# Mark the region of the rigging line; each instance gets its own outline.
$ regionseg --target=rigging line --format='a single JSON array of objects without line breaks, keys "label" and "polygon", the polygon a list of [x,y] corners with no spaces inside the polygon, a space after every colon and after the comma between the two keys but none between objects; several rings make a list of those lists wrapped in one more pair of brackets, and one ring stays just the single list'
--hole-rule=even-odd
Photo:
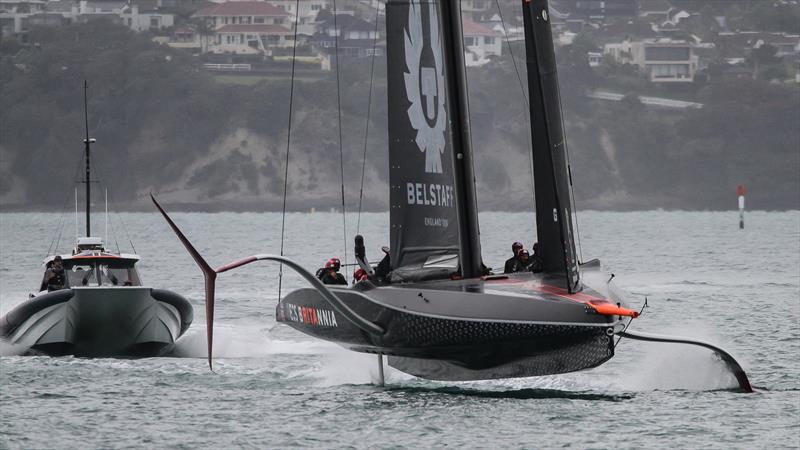
[{"label": "rigging line", "polygon": [[[113,213],[121,225],[125,234],[129,241],[129,243],[134,254],[137,253],[131,237],[126,225],[120,214],[116,208],[112,206],[117,204],[114,198],[113,190],[108,193]],[[98,181],[103,187],[104,173],[101,166],[97,163],[95,170],[98,175]],[[112,232],[114,235],[115,245],[119,253],[121,252],[117,239],[115,228],[114,228],[113,219],[111,222]]]},{"label": "rigging line", "polygon": [[[121,254],[121,251],[117,239],[117,233],[114,225],[114,221],[113,219],[109,221],[111,229],[111,234],[114,238],[113,241],[118,253]],[[100,187],[104,187],[107,197],[107,198],[111,198],[111,193],[110,195],[108,191],[108,187],[104,184],[103,179],[101,174],[99,179]],[[122,220],[118,213],[114,212],[120,222],[122,222]],[[113,197],[111,201],[112,207],[114,204]],[[108,235],[106,235],[106,240],[110,241]],[[107,215],[108,208],[107,206],[106,213]]]},{"label": "rigging line", "polygon": [[[59,220],[59,224],[56,229],[58,232],[57,238],[52,239],[45,256],[46,257],[50,255],[51,250],[57,253],[60,240],[62,235],[68,209],[67,209],[70,202],[70,197],[73,195],[71,190],[66,193],[62,209],[62,214]],[[72,177],[73,183],[77,183],[77,181],[83,161],[84,156],[79,159]]]},{"label": "rigging line", "polygon": [[[284,257],[285,227],[286,211],[288,187],[288,174],[290,158],[291,133],[292,125],[293,99],[296,64],[296,57],[299,17],[299,0],[296,0],[295,9],[294,34],[291,71],[290,86],[290,92],[288,112],[288,116],[287,139],[284,178],[283,198],[281,228],[281,234],[280,255]],[[280,302],[282,297],[282,287],[283,265],[282,261],[279,265],[278,296],[278,302]]]},{"label": "rigging line", "polygon": [[505,41],[508,48],[515,71],[523,97],[526,107],[528,104],[529,100],[522,81],[520,72],[513,51],[513,49],[509,41],[507,28],[502,14],[502,10],[499,3],[499,0],[494,0],[497,7],[499,17],[503,28]]},{"label": "rigging line", "polygon": [[[502,27],[503,27],[504,37],[518,81],[519,86],[521,91],[526,113],[525,115],[530,129],[530,108],[528,95],[525,89],[512,47],[508,35],[508,31],[503,16],[499,0],[495,0],[495,4],[497,8]],[[536,210],[535,197],[534,168],[533,163],[532,146],[530,133],[524,133],[528,150],[531,185],[531,190],[532,196],[531,198],[533,209]]]},{"label": "rigging line", "polygon": [[579,255],[579,260],[583,261],[582,249],[580,236],[578,216],[577,207],[575,199],[574,188],[572,180],[571,167],[568,144],[567,143],[567,131],[565,126],[563,110],[564,111],[559,88],[556,92],[558,98],[559,106],[562,112],[560,118],[563,135],[563,141],[568,167],[568,177],[570,194],[572,199],[572,208],[575,219],[575,234],[577,242]]},{"label": "rigging line", "polygon": [[335,45],[336,67],[337,102],[339,143],[340,157],[341,190],[342,210],[343,232],[344,254],[344,260],[346,265],[348,261],[347,244],[346,213],[345,196],[344,173],[343,148],[342,125],[341,97],[340,86],[339,51],[338,52],[339,31],[337,23],[337,11],[336,0],[333,0],[333,12]]},{"label": "rigging line", "polygon": [[371,113],[371,101],[373,90],[375,59],[375,53],[378,39],[379,21],[379,10],[380,2],[376,2],[375,15],[375,35],[373,41],[371,60],[370,79],[365,129],[361,176],[357,221],[357,228],[356,235],[360,234],[360,224],[362,208],[363,192],[365,177],[365,170],[368,142],[368,138]]}]

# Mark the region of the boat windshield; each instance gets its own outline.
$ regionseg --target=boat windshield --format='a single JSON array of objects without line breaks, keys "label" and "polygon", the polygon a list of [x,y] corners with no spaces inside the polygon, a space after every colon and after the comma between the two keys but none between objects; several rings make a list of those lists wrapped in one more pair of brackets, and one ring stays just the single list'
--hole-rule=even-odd
[{"label": "boat windshield", "polygon": [[95,260],[89,259],[77,261],[71,261],[64,265],[67,272],[68,282],[70,286],[141,286],[141,281],[132,261],[128,260],[117,260],[99,259]]}]

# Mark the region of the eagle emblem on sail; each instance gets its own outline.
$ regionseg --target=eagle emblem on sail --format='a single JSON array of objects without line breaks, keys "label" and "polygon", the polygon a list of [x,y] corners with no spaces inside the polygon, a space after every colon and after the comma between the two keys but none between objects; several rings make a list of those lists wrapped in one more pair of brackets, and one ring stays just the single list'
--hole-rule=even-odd
[{"label": "eagle emblem on sail", "polygon": [[405,86],[410,106],[407,111],[411,126],[417,131],[415,141],[420,151],[425,153],[425,173],[443,173],[441,153],[445,150],[445,134],[446,116],[444,92],[445,92],[442,56],[441,37],[439,33],[438,20],[434,1],[429,3],[429,21],[430,47],[433,58],[434,67],[423,66],[422,61],[424,43],[422,17],[422,5],[417,1],[411,1],[409,5],[409,14],[408,27],[404,37],[406,66],[408,71],[404,73]]}]

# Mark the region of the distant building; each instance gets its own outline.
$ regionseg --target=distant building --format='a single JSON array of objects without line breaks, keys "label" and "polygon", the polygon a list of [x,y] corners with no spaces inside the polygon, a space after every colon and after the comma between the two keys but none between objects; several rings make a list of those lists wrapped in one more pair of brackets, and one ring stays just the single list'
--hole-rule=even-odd
[{"label": "distant building", "polygon": [[502,55],[502,35],[491,29],[483,25],[477,23],[467,18],[463,18],[463,32],[465,48],[465,62],[467,66],[480,66],[489,62],[489,57]]},{"label": "distant building", "polygon": [[196,50],[200,52],[205,52],[204,42],[194,26],[182,26],[176,28],[173,32],[171,39],[166,42],[167,45],[173,48],[188,50]]},{"label": "distant building", "polygon": [[174,15],[161,10],[157,7],[153,6],[141,6],[137,3],[125,5],[121,11],[120,16],[123,24],[134,31],[139,32],[151,30],[156,30],[174,26]]},{"label": "distant building", "polygon": [[779,58],[785,58],[789,60],[800,57],[800,35],[796,34],[781,32],[739,31],[735,32],[720,32],[717,37],[718,42],[724,58],[730,62],[735,59],[743,61],[747,58],[753,49],[757,49],[765,45],[770,45],[777,49],[775,56]]},{"label": "distant building", "polygon": [[694,81],[694,77],[698,64],[698,56],[694,54],[692,46],[689,42],[669,39],[657,38],[631,42],[627,41],[619,43],[609,43],[604,46],[604,54],[610,55],[617,61],[624,64],[631,64],[637,66],[642,74],[646,75],[651,82],[658,83],[689,83]]},{"label": "distant building", "polygon": [[670,13],[674,8],[669,0],[640,0],[639,7],[639,16],[651,21],[659,23],[670,20]]},{"label": "distant building", "polygon": [[769,45],[777,49],[775,56],[779,58],[788,57],[795,57],[800,56],[800,35],[796,34],[782,33],[760,33],[752,39],[752,49],[757,49],[765,45]]},{"label": "distant building", "polygon": [[589,22],[593,22],[602,21],[607,18],[618,17],[636,17],[638,13],[638,8],[639,4],[638,0],[559,0],[553,3],[553,7],[557,8],[559,12],[568,15],[569,20],[579,20]]},{"label": "distant building", "polygon": [[591,67],[597,67],[601,65],[603,54],[599,52],[589,52],[587,53],[589,65]]},{"label": "distant building", "polygon": [[298,2],[295,0],[270,0],[271,3],[289,13],[289,19],[293,24],[297,15],[298,21],[297,28],[298,34],[310,36],[314,34],[316,19],[319,12],[328,8],[331,0],[303,0],[299,2],[299,13],[295,11],[295,7]]},{"label": "distant building", "polygon": [[267,2],[261,1],[229,1],[223,3],[213,4],[196,12],[192,17],[205,20],[209,34],[201,33],[202,46],[206,51],[214,53],[252,54],[259,54],[270,55],[272,48],[293,46],[293,35],[291,15],[283,9]]},{"label": "distant building", "polygon": [[65,1],[17,0],[0,0],[0,26],[3,36],[17,35],[27,33],[30,26],[59,26],[71,23],[83,23],[96,19],[105,19],[126,26],[131,29],[138,32],[169,27],[173,26],[174,15],[160,10],[155,1],[141,0],[134,3],[125,0],[95,1],[82,0],[78,2]]},{"label": "distant building", "polygon": [[384,44],[380,40],[380,31],[376,30],[375,24],[349,14],[337,14],[335,28],[333,15],[327,12],[318,16],[317,21],[317,31],[310,42],[332,53],[337,45],[339,54],[345,56],[365,57],[373,55],[373,48],[376,56],[384,55]]},{"label": "distant building", "polygon": [[0,0],[0,32],[3,37],[19,35],[26,33],[29,29],[29,24],[28,20],[30,17],[44,12],[44,6],[46,2],[41,0]]},{"label": "distant building", "polygon": [[461,0],[461,4],[462,16],[476,22],[483,22],[491,20],[497,14],[494,0]]}]

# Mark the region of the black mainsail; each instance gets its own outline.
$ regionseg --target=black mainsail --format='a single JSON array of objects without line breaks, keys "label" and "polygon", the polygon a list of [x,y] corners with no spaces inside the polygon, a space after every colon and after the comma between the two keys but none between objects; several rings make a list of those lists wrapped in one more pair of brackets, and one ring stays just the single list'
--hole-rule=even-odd
[{"label": "black mainsail", "polygon": [[566,145],[561,114],[560,97],[555,58],[546,0],[522,0],[524,21],[528,80],[530,99],[530,111],[536,211],[537,235],[545,272],[566,274],[568,292],[573,293],[581,290],[580,275],[576,254],[572,218],[572,208],[569,187],[570,182],[566,154]]},{"label": "black mainsail", "polygon": [[463,66],[457,58],[463,59],[463,42],[461,36],[460,8],[458,2],[391,0],[387,2],[387,65],[389,100],[390,217],[393,278],[398,282],[450,277],[455,274],[468,277],[480,275],[481,263],[470,146],[467,102]]}]

